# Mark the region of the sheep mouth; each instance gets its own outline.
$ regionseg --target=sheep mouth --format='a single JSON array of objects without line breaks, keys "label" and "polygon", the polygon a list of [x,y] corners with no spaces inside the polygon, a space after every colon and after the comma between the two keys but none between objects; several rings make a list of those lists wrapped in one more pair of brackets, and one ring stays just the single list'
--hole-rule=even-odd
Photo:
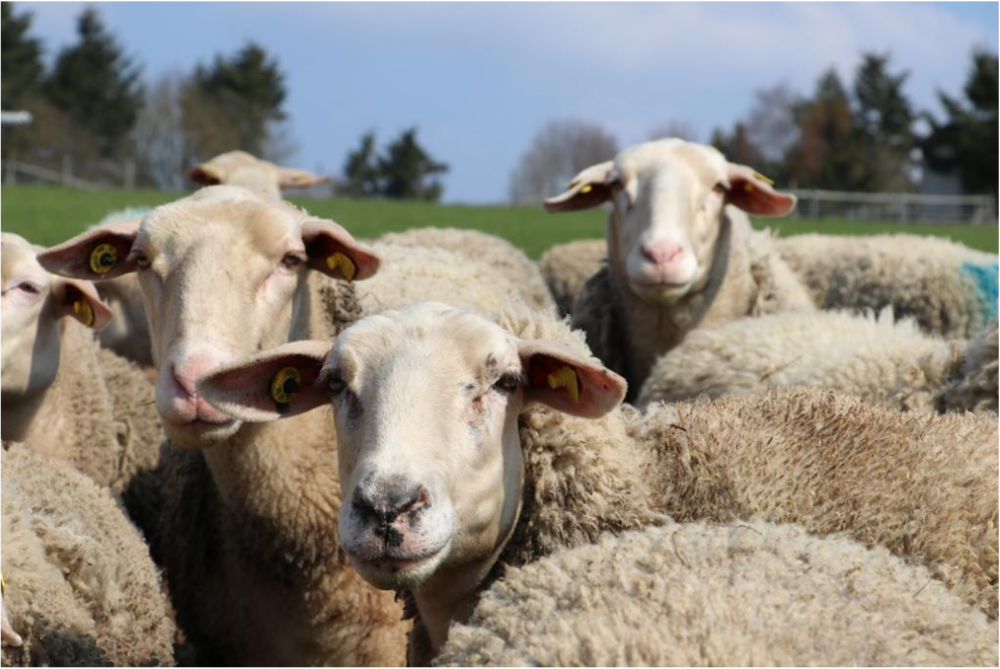
[{"label": "sheep mouth", "polygon": [[400,587],[417,587],[432,576],[446,556],[450,545],[450,541],[442,547],[416,554],[405,555],[395,551],[385,551],[377,555],[367,555],[363,557],[355,553],[348,553],[358,572],[373,585],[381,589],[394,589]]}]

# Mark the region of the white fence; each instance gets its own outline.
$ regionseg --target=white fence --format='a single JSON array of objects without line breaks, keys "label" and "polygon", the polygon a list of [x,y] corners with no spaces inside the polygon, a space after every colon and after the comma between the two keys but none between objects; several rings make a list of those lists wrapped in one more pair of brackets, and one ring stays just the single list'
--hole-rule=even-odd
[{"label": "white fence", "polygon": [[794,216],[811,219],[836,218],[840,219],[915,222],[991,224],[995,226],[998,222],[994,200],[991,195],[958,196],[954,195],[933,195],[902,193],[868,193],[815,190],[792,190],[799,200]]},{"label": "white fence", "polygon": [[63,158],[61,170],[57,170],[12,159],[5,160],[2,165],[3,179],[5,185],[13,185],[20,182],[27,183],[47,182],[79,189],[94,189],[120,187],[127,189],[135,188],[135,163],[130,160],[123,161],[119,164],[114,164],[114,171],[120,173],[119,179],[115,179],[116,183],[100,183],[79,178],[73,174],[73,161]]}]

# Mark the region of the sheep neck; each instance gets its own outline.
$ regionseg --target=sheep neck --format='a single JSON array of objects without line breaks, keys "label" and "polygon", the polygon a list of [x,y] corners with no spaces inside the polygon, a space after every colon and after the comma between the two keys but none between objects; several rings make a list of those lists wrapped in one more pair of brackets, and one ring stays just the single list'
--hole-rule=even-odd
[{"label": "sheep neck", "polygon": [[[303,568],[330,559],[337,551],[337,519],[341,502],[334,426],[329,411],[317,410],[292,418],[268,423],[244,424],[236,434],[224,442],[203,450],[203,455],[222,502],[232,514],[246,519],[248,527],[266,528],[268,536],[251,537],[258,549],[262,543],[276,553],[287,553]],[[266,562],[272,556],[256,556]],[[324,546],[318,555],[316,545]]]},{"label": "sheep neck", "polygon": [[720,216],[719,230],[709,270],[687,293],[676,301],[656,303],[642,299],[631,290],[618,239],[621,217],[616,207],[609,215],[607,229],[608,259],[612,290],[619,300],[616,310],[628,344],[624,372],[631,390],[630,396],[638,391],[657,358],[678,345],[691,330],[700,327],[713,327],[747,314],[752,301],[755,287],[751,274],[747,238],[750,232],[749,220],[742,213],[727,207]]}]

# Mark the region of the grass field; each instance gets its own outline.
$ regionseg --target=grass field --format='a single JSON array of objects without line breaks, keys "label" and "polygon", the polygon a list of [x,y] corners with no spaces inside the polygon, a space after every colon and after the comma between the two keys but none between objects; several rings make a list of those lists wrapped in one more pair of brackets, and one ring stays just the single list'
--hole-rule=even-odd
[{"label": "grass field", "polygon": [[[550,216],[539,207],[437,205],[424,203],[338,199],[322,200],[290,198],[317,216],[334,219],[358,237],[373,238],[385,232],[424,226],[474,228],[506,238],[535,258],[552,245],[574,239],[603,237],[605,213],[599,210]],[[4,187],[0,191],[0,226],[5,231],[18,233],[35,243],[50,246],[71,237],[110,212],[127,207],[152,206],[177,199],[177,193],[148,190],[112,190],[92,191],[26,186]],[[756,227],[771,227],[782,236],[811,232],[860,235],[893,232],[949,237],[973,247],[992,252],[998,252],[998,226],[908,224],[830,220],[761,219],[754,222]]]}]

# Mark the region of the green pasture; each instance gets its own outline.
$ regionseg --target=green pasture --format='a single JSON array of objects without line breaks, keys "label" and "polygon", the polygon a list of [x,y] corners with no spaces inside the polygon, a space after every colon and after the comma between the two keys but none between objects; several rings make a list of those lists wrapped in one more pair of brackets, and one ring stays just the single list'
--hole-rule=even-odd
[{"label": "green pasture", "polygon": [[[552,245],[574,239],[603,237],[604,213],[598,210],[550,216],[539,207],[439,205],[417,202],[290,198],[317,216],[335,219],[358,237],[373,238],[385,232],[425,226],[474,228],[506,238],[535,258]],[[18,233],[35,243],[50,246],[71,237],[110,212],[128,207],[153,206],[179,198],[178,193],[149,190],[113,190],[85,191],[59,188],[24,186],[4,186],[0,192],[0,227],[5,231]],[[755,226],[773,228],[782,236],[811,232],[860,235],[894,232],[948,237],[976,248],[992,252],[998,252],[998,229],[996,225],[908,224],[838,220],[758,219]]]}]

